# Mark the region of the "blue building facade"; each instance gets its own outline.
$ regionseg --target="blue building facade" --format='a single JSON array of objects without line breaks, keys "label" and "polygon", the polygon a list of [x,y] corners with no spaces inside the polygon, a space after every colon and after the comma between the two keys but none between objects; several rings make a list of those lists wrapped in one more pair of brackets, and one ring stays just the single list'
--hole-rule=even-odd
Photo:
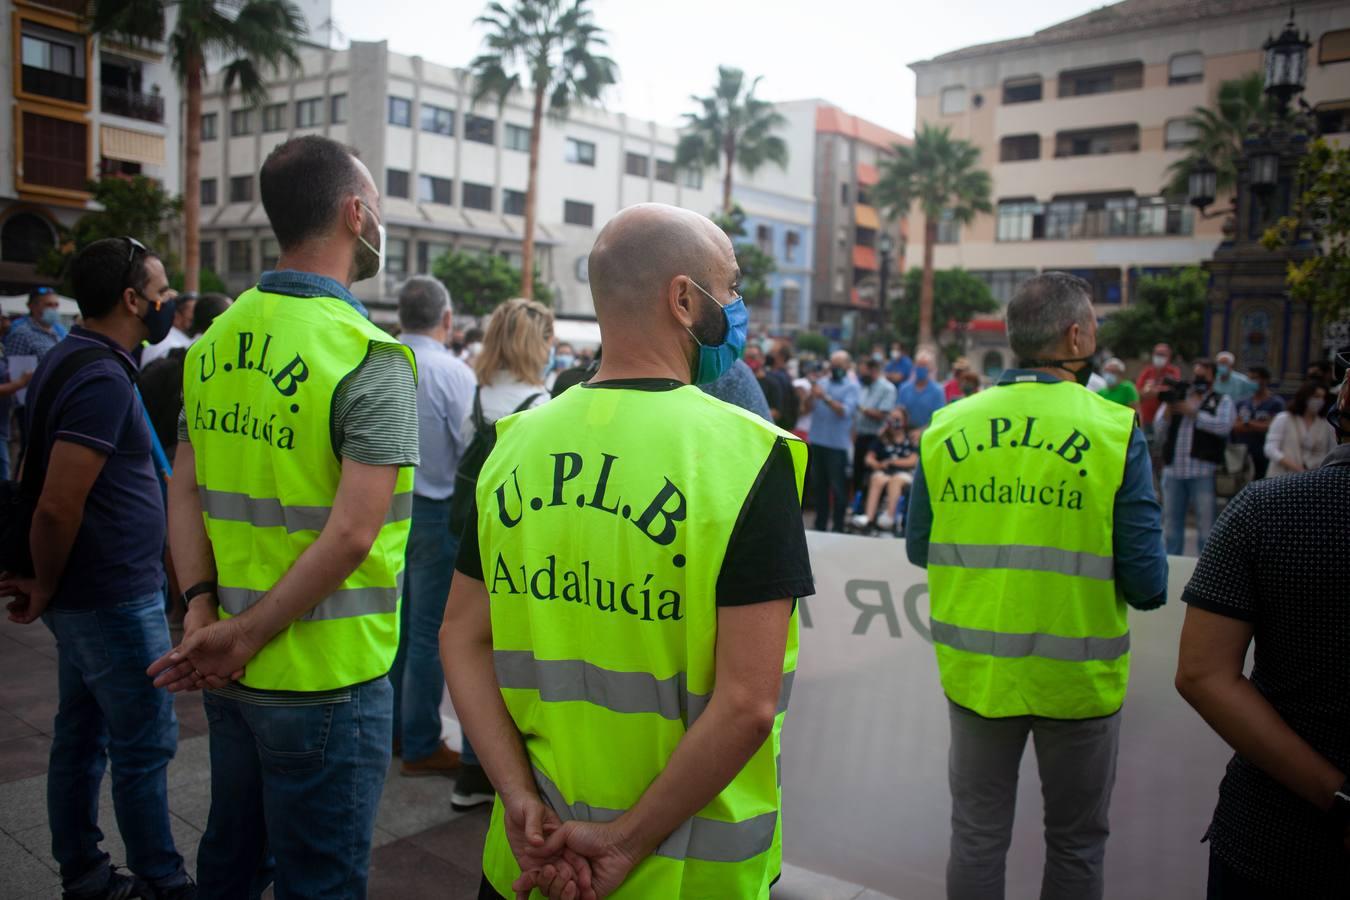
[{"label": "blue building facade", "polygon": [[740,241],[754,243],[775,260],[775,271],[767,278],[770,295],[766,303],[751,305],[751,323],[775,331],[793,331],[808,327],[813,319],[812,291],[815,201],[811,198],[796,199],[746,186],[736,185],[734,198],[746,214],[744,225],[746,234]]}]

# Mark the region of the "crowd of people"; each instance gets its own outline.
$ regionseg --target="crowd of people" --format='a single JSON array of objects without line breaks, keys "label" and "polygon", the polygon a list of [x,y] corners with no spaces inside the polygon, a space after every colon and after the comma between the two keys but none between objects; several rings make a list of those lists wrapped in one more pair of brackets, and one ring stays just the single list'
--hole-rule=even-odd
[{"label": "crowd of people", "polygon": [[[1021,756],[1033,738],[1046,802],[1044,898],[1099,899],[1130,660],[1129,616],[1166,603],[1168,565],[1194,508],[1202,558],[1187,590],[1177,689],[1236,750],[1211,827],[1210,898],[1341,897],[1350,871],[1350,733],[1342,707],[1350,685],[1338,558],[1346,530],[1326,530],[1350,494],[1350,381],[1331,389],[1346,367],[1316,367],[1285,409],[1264,369],[1236,372],[1231,353],[1191,362],[1188,380],[1164,344],[1134,381],[1119,358],[1096,370],[1096,319],[1087,282],[1052,271],[1025,281],[1006,310],[1015,365],[990,382],[959,358],[944,381],[932,350],[876,347],[857,363],[842,349],[822,361],[751,334],[732,243],[707,217],[655,203],[626,208],[602,228],[588,262],[604,353],[556,342],[551,311],[526,298],[502,303],[479,331],[456,332],[450,294],[434,278],[411,277],[399,291],[397,339],[374,325],[350,286],[382,271],[385,248],[376,181],[347,147],[314,135],[280,143],[260,169],[260,195],[282,255],[240,298],[175,296],[159,255],[131,237],[96,241],[76,254],[69,275],[81,322],[63,334],[51,292],[36,292],[4,344],[41,358],[31,380],[0,377],[0,403],[25,387],[18,527],[5,529],[0,590],[14,622],[42,622],[57,636],[60,696],[48,777],[48,817],[66,898],[232,898],[359,898],[366,894],[375,817],[392,755],[404,777],[452,777],[455,809],[492,805],[479,897],[765,897],[782,871],[780,740],[798,660],[798,601],[814,593],[802,501],[811,498],[818,531],[901,532],[908,560],[928,569],[932,638],[951,723],[949,897],[1002,898]],[[169,827],[167,767],[178,746],[172,693],[201,690],[209,727],[211,804],[193,881]],[[100,844],[97,793],[107,764],[130,872],[119,871]],[[1237,449],[1267,478],[1232,500],[1216,523],[1215,478]],[[464,732],[457,748],[445,742],[439,707],[447,685]],[[1263,649],[1249,680],[1242,665],[1252,639]]]}]

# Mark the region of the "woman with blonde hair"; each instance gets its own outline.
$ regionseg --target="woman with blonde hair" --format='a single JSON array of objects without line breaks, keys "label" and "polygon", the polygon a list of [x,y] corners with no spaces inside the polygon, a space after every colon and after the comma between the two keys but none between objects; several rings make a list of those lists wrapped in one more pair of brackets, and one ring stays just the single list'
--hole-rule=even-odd
[{"label": "woman with blonde hair", "polygon": [[[553,343],[553,316],[550,310],[537,301],[515,298],[502,303],[491,315],[483,339],[482,348],[471,364],[479,383],[474,406],[481,411],[481,420],[490,423],[515,412],[541,405],[550,397],[544,381],[552,365]],[[470,412],[463,430],[463,440],[466,445],[475,432],[474,412]]]}]

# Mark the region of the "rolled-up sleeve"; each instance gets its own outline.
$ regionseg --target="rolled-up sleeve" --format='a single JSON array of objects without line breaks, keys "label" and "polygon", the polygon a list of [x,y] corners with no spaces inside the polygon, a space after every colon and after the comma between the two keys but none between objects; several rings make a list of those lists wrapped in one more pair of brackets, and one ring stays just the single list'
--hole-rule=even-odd
[{"label": "rolled-up sleeve", "polygon": [[1152,467],[1147,444],[1142,431],[1137,427],[1132,434],[1128,450],[1123,481],[1115,500],[1113,544],[1116,581],[1126,602],[1134,608],[1144,610],[1160,607],[1166,602],[1168,564],[1164,549],[1161,521],[1161,509],[1153,488]]}]

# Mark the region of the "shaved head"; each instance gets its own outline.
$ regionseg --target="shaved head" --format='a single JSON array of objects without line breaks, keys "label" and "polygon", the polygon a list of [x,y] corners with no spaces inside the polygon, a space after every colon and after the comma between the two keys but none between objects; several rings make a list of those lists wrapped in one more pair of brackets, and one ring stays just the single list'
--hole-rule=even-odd
[{"label": "shaved head", "polygon": [[735,259],[730,240],[711,220],[695,212],[662,204],[649,203],[632,206],[621,211],[601,230],[589,258],[589,276],[597,317],[603,322],[606,318],[650,315],[663,303],[672,280],[683,275],[701,283],[706,289],[728,266],[734,274]]}]

